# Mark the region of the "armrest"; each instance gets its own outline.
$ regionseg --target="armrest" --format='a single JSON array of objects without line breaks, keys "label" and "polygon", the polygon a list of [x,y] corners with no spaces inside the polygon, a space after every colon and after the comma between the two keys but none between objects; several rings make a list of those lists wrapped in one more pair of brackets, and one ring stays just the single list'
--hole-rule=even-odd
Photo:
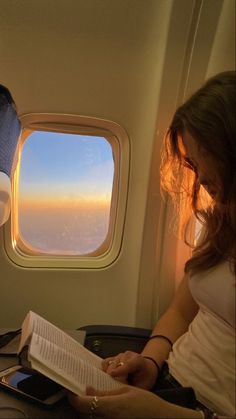
[{"label": "armrest", "polygon": [[128,350],[136,352],[141,352],[147,341],[151,333],[151,330],[142,328],[136,328],[125,326],[97,325],[90,325],[79,328],[78,330],[86,330],[86,336],[84,344],[86,348],[95,353],[102,358],[106,358]]}]

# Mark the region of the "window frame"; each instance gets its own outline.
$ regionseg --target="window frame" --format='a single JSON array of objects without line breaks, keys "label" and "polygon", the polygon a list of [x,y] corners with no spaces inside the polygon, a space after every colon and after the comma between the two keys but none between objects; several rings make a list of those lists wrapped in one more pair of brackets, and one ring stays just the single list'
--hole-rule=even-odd
[{"label": "window frame", "polygon": [[[129,180],[130,160],[130,143],[126,131],[118,124],[112,121],[98,118],[68,114],[40,113],[33,113],[20,116],[22,127],[16,159],[17,160],[16,167],[12,180],[12,200],[11,205],[12,209],[10,219],[4,228],[4,243],[6,252],[11,261],[20,266],[25,267],[50,268],[100,268],[105,267],[113,263],[117,258],[121,250],[126,211]],[[114,155],[114,176],[112,194],[110,209],[110,219],[108,233],[103,243],[93,252],[87,255],[52,255],[29,253],[29,249],[27,246],[27,253],[24,252],[25,247],[17,229],[18,224],[17,219],[18,214],[16,194],[18,187],[20,164],[19,164],[22,147],[24,142],[31,133],[36,130],[83,135],[102,136],[111,144]]]}]

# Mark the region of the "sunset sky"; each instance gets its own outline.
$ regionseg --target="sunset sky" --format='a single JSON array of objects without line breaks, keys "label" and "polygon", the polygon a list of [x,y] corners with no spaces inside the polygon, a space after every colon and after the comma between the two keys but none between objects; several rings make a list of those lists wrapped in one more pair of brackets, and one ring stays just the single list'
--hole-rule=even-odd
[{"label": "sunset sky", "polygon": [[64,202],[73,200],[80,201],[110,201],[112,186],[114,167],[112,155],[112,149],[107,140],[102,137],[81,136],[69,134],[47,133],[38,131],[31,134],[25,142],[23,148],[21,162],[19,185],[19,198],[24,200],[35,199],[42,201],[59,199]]},{"label": "sunset sky", "polygon": [[27,246],[35,251],[57,254],[84,254],[94,251],[102,244],[106,237],[109,225],[110,208],[114,171],[114,165],[111,146],[105,138],[79,135],[38,132],[33,132],[24,143],[21,155],[18,198],[19,208],[18,218],[20,235]]}]

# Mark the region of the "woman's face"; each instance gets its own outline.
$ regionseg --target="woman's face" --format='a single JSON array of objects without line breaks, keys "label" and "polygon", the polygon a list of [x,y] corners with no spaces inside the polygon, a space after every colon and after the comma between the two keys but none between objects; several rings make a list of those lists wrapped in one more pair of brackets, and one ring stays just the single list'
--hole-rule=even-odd
[{"label": "woman's face", "polygon": [[203,187],[214,200],[217,200],[219,197],[221,189],[221,183],[220,179],[214,159],[203,149],[199,146],[190,133],[186,130],[182,137],[184,151],[183,156],[185,162],[196,174],[199,184],[203,186]]}]

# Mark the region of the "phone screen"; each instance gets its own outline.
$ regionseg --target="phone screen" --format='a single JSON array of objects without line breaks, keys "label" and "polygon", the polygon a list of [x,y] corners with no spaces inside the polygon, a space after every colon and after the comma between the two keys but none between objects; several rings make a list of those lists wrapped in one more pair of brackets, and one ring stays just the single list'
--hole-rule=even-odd
[{"label": "phone screen", "polygon": [[15,391],[19,394],[29,397],[46,404],[53,404],[65,395],[62,386],[61,386],[48,378],[36,372],[29,369],[18,366],[5,370],[5,373],[0,373],[0,384],[6,387],[7,389]]}]

